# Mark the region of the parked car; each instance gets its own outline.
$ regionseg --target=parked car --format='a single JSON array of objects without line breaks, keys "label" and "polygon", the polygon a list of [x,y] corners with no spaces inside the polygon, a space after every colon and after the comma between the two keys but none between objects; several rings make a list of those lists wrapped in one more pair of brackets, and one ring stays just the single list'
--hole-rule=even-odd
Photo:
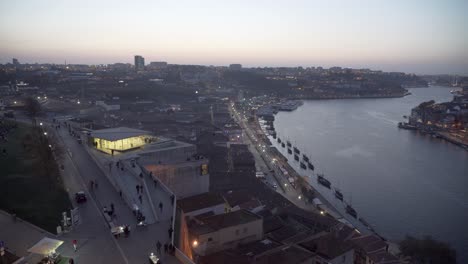
[{"label": "parked car", "polygon": [[87,199],[86,194],[82,191],[78,192],[75,195],[75,201],[78,203],[83,203],[87,201]]}]

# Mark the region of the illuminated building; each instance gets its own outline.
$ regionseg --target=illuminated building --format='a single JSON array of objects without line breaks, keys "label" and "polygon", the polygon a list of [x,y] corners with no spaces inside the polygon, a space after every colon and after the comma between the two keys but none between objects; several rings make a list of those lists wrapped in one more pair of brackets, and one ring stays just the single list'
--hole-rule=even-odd
[{"label": "illuminated building", "polygon": [[91,146],[122,161],[127,160],[131,160],[144,171],[151,174],[166,186],[179,198],[195,195],[209,191],[209,174],[208,172],[209,160],[203,156],[198,154],[195,145],[175,140],[151,135],[151,132],[135,129],[123,127],[114,128],[91,131],[88,142]]}]

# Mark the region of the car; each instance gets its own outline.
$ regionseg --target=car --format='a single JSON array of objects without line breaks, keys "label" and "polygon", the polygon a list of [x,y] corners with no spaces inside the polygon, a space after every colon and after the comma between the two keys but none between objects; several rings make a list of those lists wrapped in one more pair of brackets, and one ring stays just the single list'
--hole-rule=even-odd
[{"label": "car", "polygon": [[274,189],[278,189],[276,188],[278,187],[277,184],[274,184],[272,185]]},{"label": "car", "polygon": [[80,191],[75,194],[75,201],[78,203],[83,203],[87,201],[87,199],[86,194],[82,191]]}]

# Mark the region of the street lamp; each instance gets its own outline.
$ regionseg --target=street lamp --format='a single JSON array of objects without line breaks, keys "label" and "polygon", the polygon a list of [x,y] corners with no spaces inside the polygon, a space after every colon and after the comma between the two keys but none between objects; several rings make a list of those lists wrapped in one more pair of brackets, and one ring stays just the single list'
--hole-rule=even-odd
[{"label": "street lamp", "polygon": [[196,240],[194,240],[192,244],[193,244],[193,247],[197,247],[198,245],[198,241]]},{"label": "street lamp", "polygon": [[45,137],[47,134],[47,132],[44,132]]}]

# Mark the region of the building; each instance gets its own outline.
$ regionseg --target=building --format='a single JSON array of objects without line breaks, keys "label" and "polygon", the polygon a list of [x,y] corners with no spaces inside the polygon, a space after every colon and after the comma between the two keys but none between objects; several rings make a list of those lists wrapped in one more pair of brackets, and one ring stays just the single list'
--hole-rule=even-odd
[{"label": "building", "polygon": [[353,264],[355,259],[354,252],[354,246],[351,242],[340,237],[336,233],[332,232],[330,233],[326,233],[311,240],[304,242],[300,243],[300,246],[310,251],[315,253],[317,255],[315,264]]},{"label": "building", "polygon": [[230,70],[236,71],[240,71],[242,69],[242,65],[240,64],[230,64],[229,67]]},{"label": "building", "polygon": [[239,210],[233,212],[205,217],[195,217],[187,221],[189,241],[191,242],[194,259],[199,258],[196,256],[203,256],[230,248],[234,248],[238,245],[247,243],[262,239],[263,235],[263,221],[261,217],[246,210]]},{"label": "building", "polygon": [[96,105],[101,107],[107,111],[113,111],[120,110],[120,104],[117,104],[113,102],[97,101],[95,103]]},{"label": "building", "polygon": [[19,61],[17,60],[19,59],[13,58],[12,60],[12,64],[16,66],[20,65]]},{"label": "building", "polygon": [[139,55],[135,55],[134,62],[135,60],[135,70],[140,71],[144,70],[145,64],[144,59],[145,58]]},{"label": "building", "polygon": [[192,217],[206,217],[225,213],[228,209],[228,206],[223,198],[218,194],[208,192],[177,200],[176,222],[175,243],[185,254],[191,258],[193,258],[191,241],[189,235],[188,223]]},{"label": "building", "polygon": [[162,61],[159,61],[155,62],[150,62],[149,67],[151,69],[157,70],[162,69],[168,68],[167,67],[167,62]]},{"label": "building", "polygon": [[162,137],[157,137],[147,131],[123,127],[119,127],[92,131],[89,136],[88,143],[100,151],[118,157],[121,161],[130,160],[139,166],[143,172],[151,175],[159,180],[166,186],[179,198],[187,197],[209,191],[209,177],[208,168],[209,160],[201,155],[197,154],[196,146],[191,144]]}]

